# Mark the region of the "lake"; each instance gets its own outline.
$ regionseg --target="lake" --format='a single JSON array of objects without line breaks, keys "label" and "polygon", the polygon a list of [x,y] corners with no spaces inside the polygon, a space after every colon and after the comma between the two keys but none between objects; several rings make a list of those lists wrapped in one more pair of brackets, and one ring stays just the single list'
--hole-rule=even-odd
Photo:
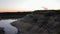
[{"label": "lake", "polygon": [[16,34],[17,32],[17,28],[11,25],[12,24],[9,24],[13,22],[17,20],[15,19],[7,19],[3,20],[0,20],[0,27],[4,27],[5,34]]}]

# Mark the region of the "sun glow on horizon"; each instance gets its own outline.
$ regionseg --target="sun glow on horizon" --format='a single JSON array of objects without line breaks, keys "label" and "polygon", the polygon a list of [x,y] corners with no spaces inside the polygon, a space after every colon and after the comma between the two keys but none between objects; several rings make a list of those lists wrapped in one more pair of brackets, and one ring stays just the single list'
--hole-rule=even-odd
[{"label": "sun glow on horizon", "polygon": [[27,11],[40,10],[52,10],[52,9],[56,10],[60,9],[60,2],[57,0],[0,0],[0,11]]}]

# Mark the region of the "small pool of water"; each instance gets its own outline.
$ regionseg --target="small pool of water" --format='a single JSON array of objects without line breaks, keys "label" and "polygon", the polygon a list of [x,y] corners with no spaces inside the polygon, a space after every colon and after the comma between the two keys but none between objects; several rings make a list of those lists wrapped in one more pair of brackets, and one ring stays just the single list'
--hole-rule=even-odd
[{"label": "small pool of water", "polygon": [[17,20],[15,19],[6,19],[4,20],[0,20],[0,27],[4,27],[5,28],[4,31],[5,29],[5,34],[16,34],[17,32],[17,28],[16,28],[9,23],[11,23]]}]

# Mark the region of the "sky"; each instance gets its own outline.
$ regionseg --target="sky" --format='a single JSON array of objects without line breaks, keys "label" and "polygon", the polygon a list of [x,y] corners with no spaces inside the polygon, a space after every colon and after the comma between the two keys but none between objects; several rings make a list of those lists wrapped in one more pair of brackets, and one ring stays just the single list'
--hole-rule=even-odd
[{"label": "sky", "polygon": [[37,10],[43,10],[44,8],[48,8],[49,10],[54,9],[56,9],[54,10],[60,9],[60,0],[0,0],[0,12],[3,11],[24,11]]}]

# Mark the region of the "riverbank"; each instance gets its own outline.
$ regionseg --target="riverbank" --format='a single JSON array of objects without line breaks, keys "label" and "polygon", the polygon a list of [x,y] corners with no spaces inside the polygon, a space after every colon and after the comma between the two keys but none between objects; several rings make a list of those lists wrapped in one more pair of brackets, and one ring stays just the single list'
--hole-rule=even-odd
[{"label": "riverbank", "polygon": [[46,11],[48,10],[43,11],[37,10],[32,13],[25,16],[19,20],[19,19],[16,21],[11,23],[11,25],[17,28],[18,30],[18,34],[60,34],[60,11],[54,10]]}]

